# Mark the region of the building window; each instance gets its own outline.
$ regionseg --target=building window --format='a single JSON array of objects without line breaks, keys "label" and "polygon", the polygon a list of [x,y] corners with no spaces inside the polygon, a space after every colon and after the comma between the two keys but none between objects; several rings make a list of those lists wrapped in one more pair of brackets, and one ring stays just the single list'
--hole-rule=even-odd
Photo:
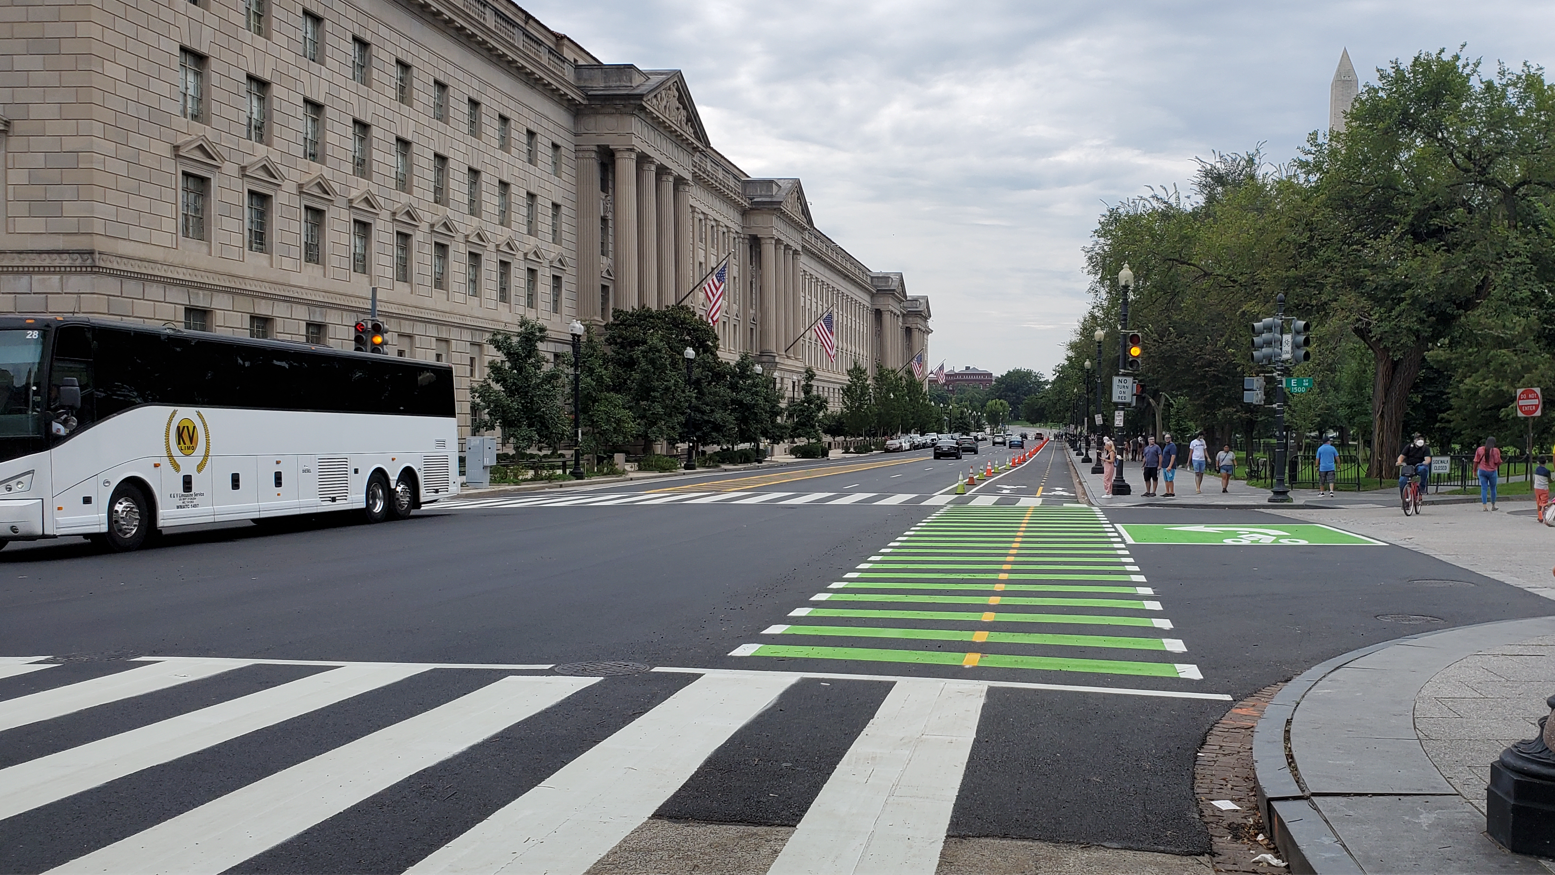
[{"label": "building window", "polygon": [[600,289],[600,313],[607,318],[611,313],[610,288],[609,284],[601,284]]},{"label": "building window", "polygon": [[433,119],[447,123],[447,117],[448,87],[446,83],[434,81],[433,104]]},{"label": "building window", "polygon": [[560,313],[561,309],[562,285],[562,277],[559,275],[553,275],[551,279],[551,313]]},{"label": "building window", "polygon": [[553,142],[551,145],[551,173],[558,178],[562,176],[562,163],[561,158],[562,150],[559,144]]},{"label": "building window", "polygon": [[246,127],[245,135],[248,140],[258,143],[266,143],[268,105],[268,83],[248,76],[246,88],[247,104]]},{"label": "building window", "polygon": [[433,168],[433,199],[436,204],[447,206],[447,191],[448,159],[441,155],[434,155]]},{"label": "building window", "polygon": [[408,106],[412,104],[413,86],[413,71],[411,66],[403,61],[396,60],[396,98],[400,103]]},{"label": "building window", "polygon": [[525,306],[532,309],[536,308],[537,287],[538,279],[538,270],[532,269],[526,269],[525,286]]},{"label": "building window", "polygon": [[180,215],[181,236],[195,240],[206,241],[206,200],[210,181],[204,177],[184,172],[182,176]]},{"label": "building window", "polygon": [[323,265],[322,246],[325,218],[324,210],[313,207],[304,207],[303,236],[303,255],[305,263],[317,265]]},{"label": "building window", "polygon": [[531,236],[537,236],[537,195],[531,192],[526,194],[526,206],[525,223],[526,233]]},{"label": "building window", "polygon": [[447,290],[447,274],[449,247],[443,243],[434,243],[432,267],[434,287],[441,290]]},{"label": "building window", "polygon": [[305,160],[316,163],[321,162],[324,118],[324,109],[322,105],[311,101],[304,101],[303,154]]},{"label": "building window", "polygon": [[180,57],[181,114],[184,118],[194,121],[203,121],[203,98],[206,57],[187,49],[181,49]]},{"label": "building window", "polygon": [[410,266],[412,243],[412,234],[398,231],[395,236],[395,281],[408,284],[410,280]]},{"label": "building window", "polygon": [[369,175],[369,165],[371,138],[371,128],[367,123],[357,120],[353,120],[352,160],[353,174],[358,177],[366,179]]},{"label": "building window", "polygon": [[482,213],[481,190],[481,173],[474,168],[467,168],[467,213],[474,218],[480,218]]},{"label": "building window", "polygon": [[407,140],[397,138],[395,150],[395,189],[400,192],[406,192],[410,191],[411,165],[411,143]]},{"label": "building window", "polygon": [[538,140],[537,133],[532,130],[526,130],[526,160],[532,165],[537,164],[537,146]]},{"label": "building window", "polygon": [[363,85],[369,85],[370,67],[370,44],[358,37],[353,37],[352,72],[354,81]]},{"label": "building window", "polygon": [[326,332],[326,326],[321,323],[310,322],[305,324],[305,340],[308,344],[315,345],[324,345],[327,343]]},{"label": "building window", "polygon": [[368,273],[371,232],[372,227],[369,222],[358,220],[353,220],[352,227],[352,273],[364,274]]},{"label": "building window", "polygon": [[246,238],[248,251],[259,253],[269,253],[268,231],[271,200],[270,196],[257,192],[249,192],[247,198]]},{"label": "building window", "polygon": [[561,230],[562,206],[560,203],[552,202],[550,212],[550,235],[552,244],[561,244]]},{"label": "building window", "polygon": [[266,0],[244,0],[245,16],[245,26],[248,31],[256,35],[266,36]]},{"label": "building window", "polygon": [[610,224],[608,218],[602,217],[600,221],[600,256],[607,257],[611,256],[610,237]]},{"label": "building window", "polygon": [[200,308],[186,307],[184,315],[184,329],[190,331],[208,331],[210,322],[210,311]]},{"label": "building window", "polygon": [[499,115],[498,138],[498,144],[500,149],[505,152],[511,152],[511,121],[508,117]]},{"label": "building window", "polygon": [[267,317],[251,315],[249,318],[249,337],[257,339],[267,339],[271,337],[271,320]]},{"label": "building window", "polygon": [[499,260],[498,277],[498,299],[499,303],[508,303],[510,298],[511,288],[511,263],[504,260]]},{"label": "building window", "polygon": [[478,298],[480,294],[480,286],[482,259],[481,254],[473,251],[468,254],[467,269],[467,294],[473,298]]},{"label": "building window", "polygon": [[316,63],[320,62],[320,48],[323,37],[323,21],[321,17],[304,11],[302,25],[302,41],[304,57],[309,61]]},{"label": "building window", "polygon": [[468,100],[467,107],[467,115],[468,135],[478,140],[482,137],[481,104],[473,98]]},{"label": "building window", "polygon": [[505,227],[510,227],[511,217],[511,186],[508,182],[499,181],[498,190],[498,222]]}]

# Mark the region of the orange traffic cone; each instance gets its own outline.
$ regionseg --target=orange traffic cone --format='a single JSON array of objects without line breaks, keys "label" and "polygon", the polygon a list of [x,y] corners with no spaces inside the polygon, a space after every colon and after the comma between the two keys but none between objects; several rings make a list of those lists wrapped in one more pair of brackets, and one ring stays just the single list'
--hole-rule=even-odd
[{"label": "orange traffic cone", "polygon": [[969,476],[965,484],[975,486],[977,481],[975,467],[970,469]]},{"label": "orange traffic cone", "polygon": [[993,472],[991,462],[985,464],[985,478],[991,477]]}]

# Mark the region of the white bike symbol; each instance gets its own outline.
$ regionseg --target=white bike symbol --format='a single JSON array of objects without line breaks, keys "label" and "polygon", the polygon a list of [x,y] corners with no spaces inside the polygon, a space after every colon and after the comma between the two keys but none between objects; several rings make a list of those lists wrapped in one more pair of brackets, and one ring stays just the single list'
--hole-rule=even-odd
[{"label": "white bike symbol", "polygon": [[1290,537],[1288,532],[1282,530],[1236,526],[1210,526],[1201,525],[1170,527],[1174,530],[1220,534],[1232,534],[1233,537],[1223,539],[1222,543],[1230,545],[1265,545],[1269,544],[1302,545],[1309,544],[1306,540]]}]

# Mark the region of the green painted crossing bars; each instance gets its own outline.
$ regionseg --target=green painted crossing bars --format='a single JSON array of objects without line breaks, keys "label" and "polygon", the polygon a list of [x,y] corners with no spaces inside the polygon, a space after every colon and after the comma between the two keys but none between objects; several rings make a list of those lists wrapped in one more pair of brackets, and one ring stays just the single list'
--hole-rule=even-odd
[{"label": "green painted crossing bars", "polygon": [[748,655],[788,658],[801,658],[973,666],[1160,677],[1198,677],[1196,667],[1166,663],[994,654],[840,647],[810,647],[761,644],[749,649]]},{"label": "green painted crossing bars", "polygon": [[822,593],[811,597],[816,601],[877,602],[899,603],[1017,605],[1111,608],[1141,610],[1161,610],[1159,602],[1132,599],[1062,598],[1007,596],[922,595],[875,593],[867,594],[837,593]]},{"label": "green painted crossing bars", "polygon": [[764,634],[912,639],[1026,644],[1178,652],[1182,651],[1181,642],[1171,639],[1144,637],[1008,632],[995,631],[979,632],[963,630],[813,625],[776,625],[764,630]]},{"label": "green painted crossing bars", "polygon": [[1105,585],[1012,584],[991,583],[985,584],[950,584],[866,581],[851,580],[831,584],[829,588],[868,589],[912,589],[991,592],[999,590],[1008,591],[1086,592],[1099,593],[1124,593],[1140,595],[1153,595],[1154,591],[1145,587]]},{"label": "green painted crossing bars", "polygon": [[1075,625],[1098,625],[1148,627],[1167,629],[1174,628],[1169,620],[1144,617],[1047,613],[950,611],[899,610],[835,608],[799,608],[789,616],[872,619],[902,619],[944,621],[999,622],[1018,622]]}]

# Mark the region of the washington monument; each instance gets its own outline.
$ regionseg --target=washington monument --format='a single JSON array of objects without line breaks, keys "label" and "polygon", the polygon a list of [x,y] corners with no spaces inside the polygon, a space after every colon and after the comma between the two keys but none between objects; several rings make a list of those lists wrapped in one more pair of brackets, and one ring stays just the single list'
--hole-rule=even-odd
[{"label": "washington monument", "polygon": [[1334,132],[1343,132],[1346,126],[1345,117],[1358,93],[1358,79],[1346,49],[1342,50],[1342,54],[1331,84],[1329,131]]}]

